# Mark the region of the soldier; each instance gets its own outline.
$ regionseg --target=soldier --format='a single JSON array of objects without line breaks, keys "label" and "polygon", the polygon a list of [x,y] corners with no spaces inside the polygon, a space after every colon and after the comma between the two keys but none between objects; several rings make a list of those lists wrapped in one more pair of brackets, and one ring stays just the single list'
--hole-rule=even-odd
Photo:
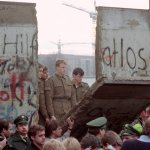
[{"label": "soldier", "polygon": [[76,101],[79,102],[81,101],[84,95],[88,90],[89,89],[89,85],[87,83],[83,82],[82,81],[84,75],[84,71],[80,68],[75,68],[73,71],[72,76],[73,74],[73,80],[72,80],[74,92],[76,93]]},{"label": "soldier", "polygon": [[[47,98],[46,99],[46,104],[49,115],[53,116],[53,115],[59,120],[73,107],[76,103],[75,93],[73,92],[73,88],[72,83],[69,77],[65,75],[66,65],[67,65],[65,61],[63,60],[57,60],[55,65],[56,69],[56,74],[55,72],[54,76],[50,77],[48,85],[45,85],[46,89],[45,93]],[[50,93],[48,91],[49,89]]]},{"label": "soldier", "polygon": [[38,75],[39,79],[38,83],[39,87],[39,124],[44,125],[45,125],[45,121],[50,119],[49,115],[48,114],[45,101],[45,97],[44,86],[45,86],[44,84],[45,80],[44,82],[45,78],[43,77],[45,77],[43,71],[44,66],[40,65],[39,66]]},{"label": "soldier", "polygon": [[30,141],[27,135],[28,129],[28,117],[24,115],[22,115],[18,116],[14,121],[15,126],[16,124],[16,131],[13,135],[8,138],[8,145],[12,147],[16,150],[26,150],[26,148],[30,145]]},{"label": "soldier", "polygon": [[101,140],[104,135],[106,131],[106,129],[107,119],[104,117],[101,117],[97,118],[91,121],[86,124],[88,127],[88,133],[96,136],[98,140],[99,144],[99,147],[102,147],[101,142]]}]

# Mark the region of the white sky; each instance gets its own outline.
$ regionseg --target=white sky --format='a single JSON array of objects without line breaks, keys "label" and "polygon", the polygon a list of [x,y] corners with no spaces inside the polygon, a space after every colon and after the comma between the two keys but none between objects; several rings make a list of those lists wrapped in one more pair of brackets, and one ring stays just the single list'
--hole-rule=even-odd
[{"label": "white sky", "polygon": [[[39,33],[38,36],[39,50],[39,54],[56,53],[57,51],[57,45],[51,43],[53,42],[58,43],[59,38],[60,39],[62,44],[73,42],[78,43],[78,42],[83,43],[90,43],[88,44],[84,44],[66,45],[62,46],[62,53],[83,54],[91,55],[92,53],[92,44],[93,40],[92,36],[94,35],[92,23],[92,19],[90,18],[88,13],[74,9],[73,8],[62,5],[63,2],[74,5],[74,6],[81,7],[85,9],[90,11],[94,11],[94,0],[9,0],[10,1],[31,2],[33,2],[37,4],[36,6],[38,23],[38,29]],[[149,0],[96,0],[96,4],[101,6],[122,7],[137,8],[144,9],[148,9],[149,7]],[[7,1],[8,0],[3,0],[3,1]]]}]

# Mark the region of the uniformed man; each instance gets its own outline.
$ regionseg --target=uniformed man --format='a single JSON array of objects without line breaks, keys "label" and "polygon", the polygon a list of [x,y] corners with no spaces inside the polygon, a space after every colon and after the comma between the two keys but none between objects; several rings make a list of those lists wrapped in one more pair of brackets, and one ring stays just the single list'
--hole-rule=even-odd
[{"label": "uniformed man", "polygon": [[44,125],[45,125],[45,121],[48,119],[50,119],[50,115],[49,117],[47,109],[46,107],[45,96],[45,90],[44,92],[45,84],[45,80],[44,71],[43,73],[44,66],[40,65],[39,64],[39,68],[38,72],[39,70],[38,75],[39,79],[38,83],[39,82],[38,86],[39,84],[39,124]]},{"label": "uniformed man", "polygon": [[65,75],[66,66],[67,66],[66,62],[63,60],[57,60],[55,65],[56,71],[56,72],[49,80],[49,84],[45,86],[47,90],[45,92],[49,89],[50,91],[49,95],[47,94],[46,94],[48,98],[46,100],[46,104],[49,115],[53,116],[54,115],[58,120],[62,119],[62,118],[76,103],[75,93],[73,92],[73,88],[72,83],[70,79],[67,75]]},{"label": "uniformed man", "polygon": [[16,124],[16,131],[13,135],[9,137],[8,142],[9,146],[13,147],[16,150],[26,150],[26,148],[30,145],[30,141],[27,135],[28,131],[28,117],[25,115],[22,115],[18,116],[14,121],[15,126]]},{"label": "uniformed man", "polygon": [[88,91],[89,87],[88,83],[82,82],[83,76],[84,76],[84,72],[82,68],[75,68],[73,71],[72,75],[73,77],[72,84],[73,82],[73,88],[76,95],[76,101],[79,102],[83,99],[85,93]]},{"label": "uniformed man", "polygon": [[88,134],[90,134],[95,135],[98,139],[99,143],[99,147],[102,147],[101,142],[101,140],[104,135],[106,131],[107,119],[104,117],[101,117],[97,118],[91,121],[86,124],[88,127]]}]

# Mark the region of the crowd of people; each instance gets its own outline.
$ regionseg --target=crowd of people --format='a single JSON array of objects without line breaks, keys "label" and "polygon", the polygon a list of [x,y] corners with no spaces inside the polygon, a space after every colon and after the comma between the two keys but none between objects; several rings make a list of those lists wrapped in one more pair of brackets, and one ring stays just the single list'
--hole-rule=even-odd
[{"label": "crowd of people", "polygon": [[[74,121],[74,116],[69,116],[66,120],[67,125],[64,129],[60,123],[62,118],[76,105],[80,103],[83,99],[84,95],[88,90],[89,88],[88,84],[82,81],[84,74],[83,68],[75,68],[72,73],[72,81],[69,76],[65,75],[65,71],[67,66],[66,62],[63,60],[57,60],[55,65],[56,71],[54,75],[49,76],[47,67],[39,64],[39,69],[38,73],[39,81],[39,122],[33,124],[29,126],[29,118],[24,114],[17,116],[12,122],[3,118],[4,119],[0,119],[0,150],[132,150],[150,150],[150,117],[145,120],[136,119],[134,122],[124,125],[123,129],[118,133],[107,128],[109,120],[104,116],[99,117],[86,123],[88,129],[86,134],[80,140],[75,138],[71,136],[71,132],[74,127],[75,119]],[[13,123],[15,126],[15,131],[11,129]]]},{"label": "crowd of people", "polygon": [[15,128],[15,132],[12,132],[11,127],[12,123],[8,120],[4,119],[0,119],[0,150],[150,150],[150,117],[145,120],[145,122],[141,122],[137,120],[130,124],[126,124],[120,134],[117,134],[116,132],[107,129],[107,125],[108,121],[105,117],[99,117],[86,123],[88,129],[86,135],[82,137],[80,141],[74,137],[71,137],[70,134],[74,124],[74,121],[70,120],[70,118],[67,119],[68,124],[68,128],[64,133],[58,121],[54,119],[50,119],[52,120],[44,126],[38,124],[34,124],[28,127],[28,117],[25,115],[20,115],[14,120]]}]

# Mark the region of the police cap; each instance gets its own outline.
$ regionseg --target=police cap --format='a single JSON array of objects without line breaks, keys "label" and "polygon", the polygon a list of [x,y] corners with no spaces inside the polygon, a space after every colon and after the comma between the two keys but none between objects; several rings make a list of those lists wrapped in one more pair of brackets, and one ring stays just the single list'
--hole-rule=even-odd
[{"label": "police cap", "polygon": [[14,120],[14,124],[17,124],[15,125],[20,124],[28,124],[28,117],[25,115],[21,115],[19,116]]},{"label": "police cap", "polygon": [[106,127],[107,121],[108,120],[104,117],[100,117],[98,118],[97,118],[91,121],[86,124],[88,127],[95,127],[102,128]]}]

